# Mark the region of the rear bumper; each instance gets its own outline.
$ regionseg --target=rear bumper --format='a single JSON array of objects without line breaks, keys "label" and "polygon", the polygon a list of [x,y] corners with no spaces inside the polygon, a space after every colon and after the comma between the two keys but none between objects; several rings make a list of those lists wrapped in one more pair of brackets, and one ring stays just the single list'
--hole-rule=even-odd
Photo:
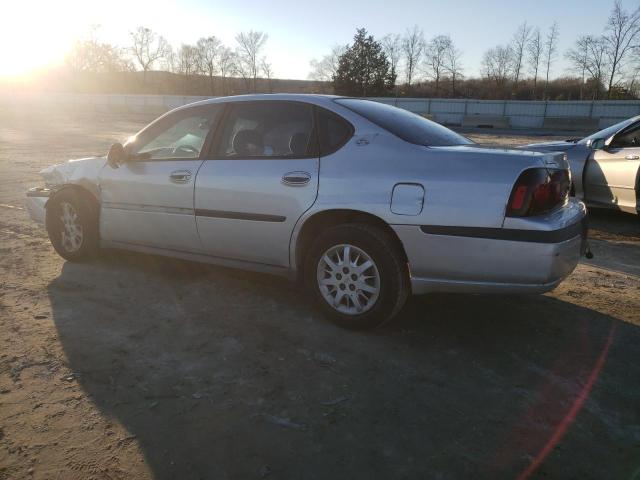
[{"label": "rear bumper", "polygon": [[40,187],[36,187],[27,191],[26,195],[27,197],[26,207],[32,220],[38,223],[44,224],[46,216],[46,204],[52,191],[46,188]]},{"label": "rear bumper", "polygon": [[552,214],[546,223],[536,219],[537,224],[524,225],[521,221],[514,221],[516,226],[530,228],[470,229],[455,227],[393,226],[404,246],[409,262],[413,294],[433,292],[492,293],[541,293],[553,289],[574,270],[584,250],[586,238],[586,210],[582,203],[573,201],[564,212]]}]

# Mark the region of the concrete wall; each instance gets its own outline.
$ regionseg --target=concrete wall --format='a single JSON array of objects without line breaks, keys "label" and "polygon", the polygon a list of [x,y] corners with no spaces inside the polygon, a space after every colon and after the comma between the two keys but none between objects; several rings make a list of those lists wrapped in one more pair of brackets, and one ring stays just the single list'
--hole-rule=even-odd
[{"label": "concrete wall", "polygon": [[[376,101],[397,106],[419,114],[430,114],[437,122],[453,125],[460,125],[465,116],[476,115],[491,115],[508,117],[511,127],[533,129],[542,128],[545,117],[588,117],[598,119],[600,129],[626,118],[640,114],[640,101],[502,101],[455,99],[401,98],[371,98]],[[3,95],[0,98],[0,108],[59,108],[86,109],[109,112],[139,112],[160,113],[188,103],[199,101],[211,97],[167,95],[77,94]]]},{"label": "concrete wall", "polygon": [[508,117],[512,128],[542,128],[545,117],[584,117],[598,119],[600,128],[608,126],[630,117],[640,114],[640,101],[506,101],[451,99],[375,98],[374,100],[393,105],[418,113],[425,113],[435,115],[435,120],[443,124],[461,125],[464,116],[477,115],[492,115]]}]

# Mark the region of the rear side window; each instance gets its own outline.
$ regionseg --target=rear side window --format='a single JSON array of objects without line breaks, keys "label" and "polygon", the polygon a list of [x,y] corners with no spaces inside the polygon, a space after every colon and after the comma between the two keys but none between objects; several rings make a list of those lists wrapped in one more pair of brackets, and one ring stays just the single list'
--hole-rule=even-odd
[{"label": "rear side window", "polygon": [[434,146],[447,146],[472,144],[473,142],[465,137],[454,132],[443,126],[403,109],[368,100],[348,99],[336,99],[335,101],[404,140],[417,145]]},{"label": "rear side window", "polygon": [[323,108],[317,107],[317,113],[320,154],[322,156],[333,153],[345,144],[353,134],[353,128],[351,124],[338,115]]},{"label": "rear side window", "polygon": [[312,106],[307,104],[292,102],[270,101],[260,101],[256,102],[238,102],[232,105],[231,110],[224,122],[218,151],[218,155],[222,157],[239,158],[267,158],[271,157],[286,158],[302,158],[315,154],[317,142],[315,135]]}]

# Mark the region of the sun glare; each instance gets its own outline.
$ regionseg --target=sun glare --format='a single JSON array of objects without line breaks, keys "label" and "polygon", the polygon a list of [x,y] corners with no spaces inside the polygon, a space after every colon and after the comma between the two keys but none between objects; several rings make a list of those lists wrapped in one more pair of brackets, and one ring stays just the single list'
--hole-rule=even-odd
[{"label": "sun glare", "polygon": [[15,1],[3,7],[3,16],[6,20],[0,30],[0,76],[7,77],[22,76],[34,70],[40,69],[62,61],[68,48],[69,39],[66,33],[67,25],[61,14],[54,11],[51,4],[40,2],[21,2]]},{"label": "sun glare", "polygon": [[93,20],[97,16],[97,2],[70,0],[62,0],[55,2],[48,0],[9,0],[1,7],[4,21],[0,30],[0,77],[14,77],[27,75],[31,72],[63,63],[75,39],[82,37],[88,30]]}]

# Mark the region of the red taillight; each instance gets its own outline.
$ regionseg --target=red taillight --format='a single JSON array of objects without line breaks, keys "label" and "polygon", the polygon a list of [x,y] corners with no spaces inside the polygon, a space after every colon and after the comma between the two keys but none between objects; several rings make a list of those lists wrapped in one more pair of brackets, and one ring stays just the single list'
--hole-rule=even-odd
[{"label": "red taillight", "polygon": [[564,203],[567,199],[570,187],[570,178],[568,170],[529,169],[524,171],[518,179],[512,191],[507,210],[507,216],[517,217],[537,215],[547,212]]}]

